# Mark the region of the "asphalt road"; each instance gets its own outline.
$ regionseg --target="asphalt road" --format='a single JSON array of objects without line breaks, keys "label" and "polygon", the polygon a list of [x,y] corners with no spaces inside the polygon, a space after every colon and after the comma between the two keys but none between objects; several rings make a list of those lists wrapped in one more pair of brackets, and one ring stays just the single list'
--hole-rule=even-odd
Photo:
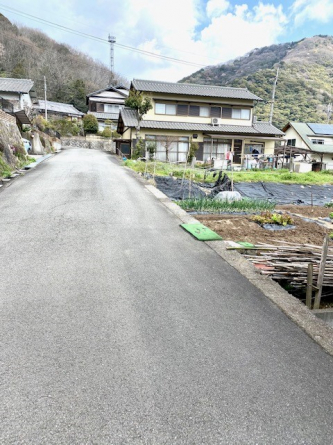
[{"label": "asphalt road", "polygon": [[0,373],[0,444],[48,445],[173,444],[322,444],[332,444],[333,359],[328,355],[249,282],[205,244],[194,239],[179,227],[179,220],[136,179],[133,173],[123,169],[110,154],[92,150],[69,149],[46,161],[0,193],[0,336],[1,340]]}]

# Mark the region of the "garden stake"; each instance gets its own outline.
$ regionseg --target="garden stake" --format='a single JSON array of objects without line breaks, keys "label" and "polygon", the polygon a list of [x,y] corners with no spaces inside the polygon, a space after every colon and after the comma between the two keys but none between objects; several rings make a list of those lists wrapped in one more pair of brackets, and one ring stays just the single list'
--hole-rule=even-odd
[{"label": "garden stake", "polygon": [[327,234],[324,240],[321,258],[319,269],[317,284],[318,289],[315,294],[315,298],[314,305],[313,309],[319,309],[321,300],[323,282],[326,262],[328,250],[329,237]]},{"label": "garden stake", "polygon": [[307,279],[306,298],[306,306],[310,309],[311,309],[312,301],[313,281],[313,264],[311,263],[308,264]]}]

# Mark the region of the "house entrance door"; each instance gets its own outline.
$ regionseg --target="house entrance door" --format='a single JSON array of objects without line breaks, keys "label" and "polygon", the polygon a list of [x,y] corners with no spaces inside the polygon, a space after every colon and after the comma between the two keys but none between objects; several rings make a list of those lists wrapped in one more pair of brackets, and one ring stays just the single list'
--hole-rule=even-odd
[{"label": "house entrance door", "polygon": [[233,163],[236,164],[241,164],[242,148],[242,140],[236,140],[235,138],[234,143],[234,150]]}]

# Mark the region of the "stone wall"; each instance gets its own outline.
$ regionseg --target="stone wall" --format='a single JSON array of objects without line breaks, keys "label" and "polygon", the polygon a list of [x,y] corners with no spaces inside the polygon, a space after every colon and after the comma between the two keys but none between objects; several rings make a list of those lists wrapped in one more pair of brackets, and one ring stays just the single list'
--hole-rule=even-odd
[{"label": "stone wall", "polygon": [[18,153],[19,152],[24,153],[24,149],[23,146],[20,132],[16,124],[16,119],[10,115],[0,110],[0,154],[2,158],[10,167],[14,168],[18,162],[18,158],[13,154],[14,152]]},{"label": "stone wall", "polygon": [[0,111],[0,121],[4,121],[9,123],[17,125],[16,124],[16,118],[13,116],[12,116],[1,110]]},{"label": "stone wall", "polygon": [[113,153],[116,153],[115,142],[110,139],[106,139],[101,137],[95,136],[88,136],[86,137],[80,137],[62,138],[61,140],[63,148],[70,147],[78,147],[90,149],[94,149],[106,151]]}]

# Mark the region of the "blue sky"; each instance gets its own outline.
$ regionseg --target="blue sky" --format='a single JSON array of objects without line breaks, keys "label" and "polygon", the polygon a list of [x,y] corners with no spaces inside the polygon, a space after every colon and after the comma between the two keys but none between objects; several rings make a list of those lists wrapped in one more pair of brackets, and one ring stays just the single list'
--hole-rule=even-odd
[{"label": "blue sky", "polygon": [[[18,24],[39,29],[55,40],[66,43],[109,66],[109,55],[108,34],[115,35],[117,42],[115,49],[115,70],[128,79],[139,78],[176,81],[204,66],[222,63],[243,55],[255,48],[273,44],[294,41],[320,34],[333,35],[333,0],[247,0],[116,0],[69,0],[61,2],[57,0],[0,0],[0,12],[12,21]],[[44,21],[49,21],[80,33],[79,35],[49,24]],[[147,53],[132,51],[131,47]],[[150,56],[147,52],[163,57]],[[91,38],[81,33],[90,34]]]}]

